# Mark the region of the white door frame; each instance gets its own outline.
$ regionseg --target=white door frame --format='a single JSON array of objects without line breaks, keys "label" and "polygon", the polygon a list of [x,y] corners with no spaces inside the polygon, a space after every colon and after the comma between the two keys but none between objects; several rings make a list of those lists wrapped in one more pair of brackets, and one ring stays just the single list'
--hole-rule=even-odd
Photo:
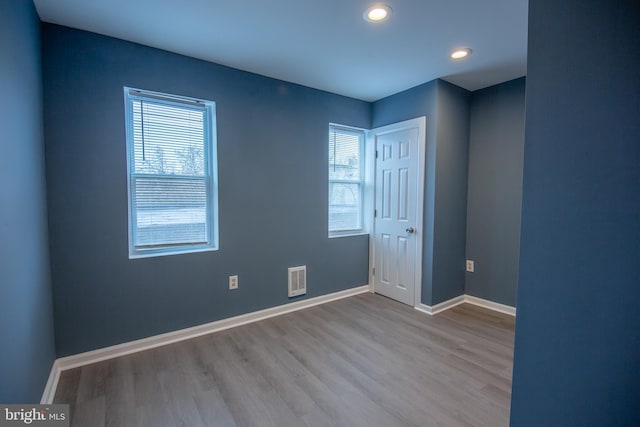
[{"label": "white door frame", "polygon": [[[375,187],[376,179],[375,175],[376,167],[376,158],[375,154],[376,144],[376,135],[416,128],[418,129],[418,155],[417,192],[415,235],[417,239],[416,258],[414,264],[415,273],[414,300],[414,307],[419,307],[422,303],[421,299],[422,277],[422,257],[425,233],[424,226],[424,201],[426,146],[426,116],[420,117],[384,126],[370,130],[367,134],[367,147],[373,151],[373,155],[368,158],[373,158],[373,163],[367,169],[371,171],[373,176],[372,185],[372,204],[375,208],[375,203],[376,191]],[[375,266],[375,228],[374,209],[370,209],[371,221],[371,230],[369,244],[369,280],[371,292],[375,292],[375,281],[373,275],[373,269]]]}]

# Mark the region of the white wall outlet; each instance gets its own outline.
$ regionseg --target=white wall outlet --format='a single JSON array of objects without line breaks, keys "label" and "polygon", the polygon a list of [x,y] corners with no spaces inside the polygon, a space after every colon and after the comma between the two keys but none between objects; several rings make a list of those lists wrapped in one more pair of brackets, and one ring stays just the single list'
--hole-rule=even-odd
[{"label": "white wall outlet", "polygon": [[466,271],[469,272],[474,272],[474,261],[472,260],[466,260]]},{"label": "white wall outlet", "polygon": [[234,276],[229,276],[229,288],[230,290],[237,289],[238,287],[238,275],[232,275]]}]

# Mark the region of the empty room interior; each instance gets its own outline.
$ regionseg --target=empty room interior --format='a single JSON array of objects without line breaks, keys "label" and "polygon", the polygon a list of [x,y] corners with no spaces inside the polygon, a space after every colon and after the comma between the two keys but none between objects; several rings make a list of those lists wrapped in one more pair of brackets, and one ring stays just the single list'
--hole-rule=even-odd
[{"label": "empty room interior", "polygon": [[[640,426],[640,65],[640,6],[636,0],[390,1],[307,1],[0,0],[0,408],[63,408],[70,426]],[[19,426],[16,416],[4,409],[0,421]]]}]

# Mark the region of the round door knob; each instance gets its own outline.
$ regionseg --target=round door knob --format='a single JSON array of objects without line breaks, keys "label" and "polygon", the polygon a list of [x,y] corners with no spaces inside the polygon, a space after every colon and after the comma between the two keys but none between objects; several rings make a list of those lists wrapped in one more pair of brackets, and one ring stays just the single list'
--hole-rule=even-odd
[{"label": "round door knob", "polygon": [[408,227],[406,230],[407,233],[413,234],[415,231],[416,230],[412,227]]}]

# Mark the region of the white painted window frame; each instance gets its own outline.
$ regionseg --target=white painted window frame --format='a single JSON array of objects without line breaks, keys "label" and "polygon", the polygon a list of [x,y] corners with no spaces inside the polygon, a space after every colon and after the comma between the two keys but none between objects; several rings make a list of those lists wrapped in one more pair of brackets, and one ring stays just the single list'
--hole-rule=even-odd
[{"label": "white painted window frame", "polygon": [[[129,259],[145,258],[172,255],[210,251],[219,250],[218,205],[218,180],[217,149],[216,114],[216,107],[215,102],[193,98],[127,87],[124,87],[124,99],[126,142],[127,183],[128,195],[128,237]],[[132,164],[135,160],[132,118],[132,98],[139,95],[162,100],[170,103],[187,105],[195,103],[204,104],[206,113],[205,128],[205,160],[208,173],[207,210],[206,216],[208,235],[208,242],[200,245],[169,245],[148,249],[136,249],[135,234],[136,212],[134,200],[135,189],[131,187],[136,184],[133,178]]]},{"label": "white painted window frame", "polygon": [[[333,128],[342,129],[349,131],[362,133],[362,143],[360,159],[361,176],[360,185],[360,194],[362,202],[361,213],[361,228],[350,230],[328,231],[328,238],[336,238],[353,236],[366,235],[370,233],[372,229],[372,223],[374,204],[373,194],[374,186],[374,171],[372,167],[374,161],[375,151],[375,147],[370,144],[368,140],[368,129],[335,123],[329,123],[328,130]],[[328,179],[327,196],[329,196],[329,190],[330,184],[336,180]],[[329,211],[329,206],[327,202],[327,214]]]}]

